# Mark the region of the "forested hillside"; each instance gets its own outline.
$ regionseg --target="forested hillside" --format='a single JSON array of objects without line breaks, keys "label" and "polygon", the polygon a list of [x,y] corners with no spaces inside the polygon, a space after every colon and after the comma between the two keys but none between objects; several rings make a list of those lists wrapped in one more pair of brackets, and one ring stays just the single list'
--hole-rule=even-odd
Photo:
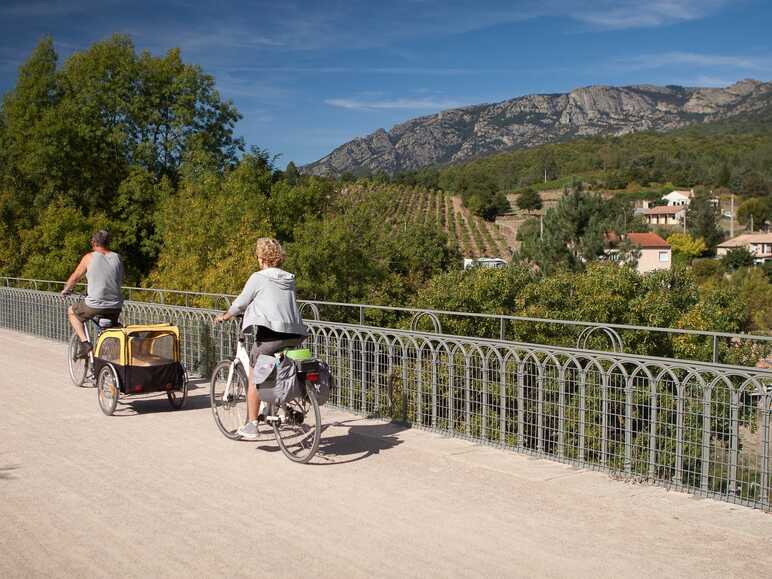
[{"label": "forested hillside", "polygon": [[486,157],[468,163],[443,167],[429,167],[416,172],[404,173],[393,178],[397,182],[439,188],[463,197],[468,207],[477,214],[491,218],[507,209],[502,193],[523,191],[527,188],[545,189],[560,188],[578,179],[592,190],[638,190],[659,189],[666,184],[683,188],[702,186],[712,189],[725,189],[746,197],[767,196],[772,192],[772,104],[752,114],[740,115],[735,119],[690,127],[664,134],[652,132],[637,133],[618,137],[592,137]]}]

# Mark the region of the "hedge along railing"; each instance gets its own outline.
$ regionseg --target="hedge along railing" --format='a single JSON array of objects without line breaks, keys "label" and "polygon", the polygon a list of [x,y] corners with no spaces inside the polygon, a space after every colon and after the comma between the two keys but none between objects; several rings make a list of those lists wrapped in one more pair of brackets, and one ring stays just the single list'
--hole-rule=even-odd
[{"label": "hedge along railing", "polygon": [[[689,340],[687,351],[693,352],[687,359],[699,361],[725,362],[730,359],[752,366],[772,352],[772,336],[766,335],[669,328],[479,313],[309,300],[300,300],[303,315],[307,318],[385,327],[497,339],[501,341],[516,341],[535,342],[559,346],[673,357],[674,340]],[[226,310],[235,295],[127,286],[123,288],[128,300]],[[56,291],[61,289],[63,281],[0,277],[0,286]]]},{"label": "hedge along railing", "polygon": [[[646,481],[769,511],[771,502],[770,441],[772,434],[772,371],[760,369],[493,340],[477,339],[308,319],[310,348],[331,365],[337,383],[330,398],[333,404],[356,413],[393,418],[440,433]],[[189,370],[206,376],[214,362],[235,352],[238,329],[233,322],[216,327],[210,322],[217,311],[140,302],[126,302],[123,315],[125,323],[169,321],[181,327],[183,360]],[[70,333],[64,314],[67,300],[47,291],[0,288],[0,326],[58,340],[66,340]]]}]

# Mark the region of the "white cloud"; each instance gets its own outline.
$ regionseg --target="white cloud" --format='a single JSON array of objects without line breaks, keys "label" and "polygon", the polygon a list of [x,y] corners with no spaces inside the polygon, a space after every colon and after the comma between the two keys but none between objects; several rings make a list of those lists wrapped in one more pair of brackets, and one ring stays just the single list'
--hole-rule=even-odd
[{"label": "white cloud", "polygon": [[449,99],[423,98],[400,98],[388,100],[367,101],[355,98],[339,98],[335,99],[328,99],[324,101],[328,105],[340,108],[355,110],[433,110],[435,111],[447,109],[457,108],[469,105],[470,103]]},{"label": "white cloud", "polygon": [[729,3],[728,0],[617,0],[597,2],[560,2],[568,16],[574,19],[600,28],[616,29],[658,27],[676,23],[701,19],[717,11]]},{"label": "white cloud", "polygon": [[613,68],[624,70],[647,70],[663,68],[671,66],[706,68],[729,68],[763,72],[772,70],[772,56],[746,55],[730,55],[710,54],[674,51],[660,53],[639,55],[631,58],[615,60],[612,64]]}]

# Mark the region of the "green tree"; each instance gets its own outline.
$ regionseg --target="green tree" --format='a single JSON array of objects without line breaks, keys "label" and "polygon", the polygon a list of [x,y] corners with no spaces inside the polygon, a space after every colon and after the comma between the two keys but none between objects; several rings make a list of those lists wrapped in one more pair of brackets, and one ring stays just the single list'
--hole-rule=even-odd
[{"label": "green tree", "polygon": [[751,267],[753,264],[753,256],[745,247],[740,247],[733,249],[723,256],[721,260],[724,266],[731,271],[734,271],[743,267]]},{"label": "green tree", "polygon": [[55,157],[58,143],[52,138],[62,126],[56,115],[52,111],[61,98],[61,91],[57,83],[56,74],[57,58],[52,38],[47,37],[40,41],[28,59],[20,68],[16,86],[5,95],[0,112],[2,163],[0,170],[2,181],[11,188],[17,200],[27,207],[32,206],[38,191],[44,190],[46,203],[38,204],[37,209],[41,209],[51,198],[56,189],[48,184],[49,174],[52,170],[51,161]]},{"label": "green tree", "polygon": [[307,181],[300,184],[297,180],[293,186],[289,180],[276,182],[272,185],[270,196],[271,219],[278,237],[282,241],[291,241],[294,237],[294,230],[304,225],[307,220],[321,217],[324,208],[334,194],[331,182],[314,177],[310,177]]},{"label": "green tree", "polygon": [[703,191],[695,195],[688,206],[686,213],[687,228],[690,235],[694,238],[702,238],[709,249],[714,248],[723,238],[723,233],[720,228],[718,208],[713,203],[709,195]]},{"label": "green tree", "polygon": [[675,233],[666,238],[671,247],[673,252],[674,260],[678,260],[688,264],[695,258],[703,254],[708,249],[703,239],[699,238],[696,239],[685,233]]},{"label": "green tree", "polygon": [[761,228],[766,220],[772,220],[772,201],[769,196],[765,198],[751,198],[741,204],[737,212],[737,219],[740,224],[750,227],[751,223],[753,223],[754,228]]},{"label": "green tree", "polygon": [[467,208],[475,214],[489,220],[493,219],[496,215],[511,210],[510,205],[503,192],[499,190],[498,183],[489,175],[482,172],[478,173],[462,174],[456,182],[454,191],[461,196]]},{"label": "green tree", "polygon": [[217,170],[218,160],[205,153],[189,157],[181,169],[182,179],[178,192],[164,200],[157,211],[155,225],[160,247],[155,267],[146,280],[147,284],[153,286],[197,291],[238,292],[247,278],[257,267],[254,255],[255,241],[262,236],[274,236],[274,230],[270,221],[269,193],[271,184],[271,170],[259,156],[249,155],[239,164],[222,174]]},{"label": "green tree", "polygon": [[716,178],[716,182],[717,186],[722,187],[728,187],[731,181],[732,174],[728,163],[724,162],[721,166],[718,173]]},{"label": "green tree", "polygon": [[538,192],[532,188],[527,188],[519,194],[516,203],[521,210],[529,212],[543,208],[542,207],[542,200]]},{"label": "green tree", "polygon": [[40,222],[32,228],[20,232],[20,245],[18,249],[24,262],[24,266],[21,272],[23,277],[59,280],[65,280],[78,263],[81,257],[90,250],[89,240],[94,231],[106,226],[106,219],[101,215],[88,217],[64,199],[58,197],[41,214]]},{"label": "green tree", "polygon": [[300,174],[294,162],[290,161],[287,165],[285,172],[285,179],[289,185],[293,186],[297,183],[300,178]]},{"label": "green tree", "polygon": [[607,232],[614,231],[621,235],[637,225],[629,203],[618,200],[605,200],[598,194],[574,190],[561,198],[557,206],[548,210],[544,217],[544,234],[539,242],[531,238],[524,242],[521,248],[521,256],[537,262],[544,271],[549,272],[564,268],[574,270],[582,269],[585,263],[596,258],[604,253]]}]

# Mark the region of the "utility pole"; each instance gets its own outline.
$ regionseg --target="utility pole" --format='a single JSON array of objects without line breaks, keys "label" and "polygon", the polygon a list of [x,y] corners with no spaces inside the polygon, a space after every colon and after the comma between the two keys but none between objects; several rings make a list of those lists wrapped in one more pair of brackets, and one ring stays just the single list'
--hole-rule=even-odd
[{"label": "utility pole", "polygon": [[734,238],[734,194],[731,195],[730,208],[730,238]]},{"label": "utility pole", "polygon": [[547,169],[545,164],[544,173],[544,183],[548,182],[547,181]]},{"label": "utility pole", "polygon": [[752,233],[754,230],[753,214],[751,212],[750,217],[750,232]]}]

